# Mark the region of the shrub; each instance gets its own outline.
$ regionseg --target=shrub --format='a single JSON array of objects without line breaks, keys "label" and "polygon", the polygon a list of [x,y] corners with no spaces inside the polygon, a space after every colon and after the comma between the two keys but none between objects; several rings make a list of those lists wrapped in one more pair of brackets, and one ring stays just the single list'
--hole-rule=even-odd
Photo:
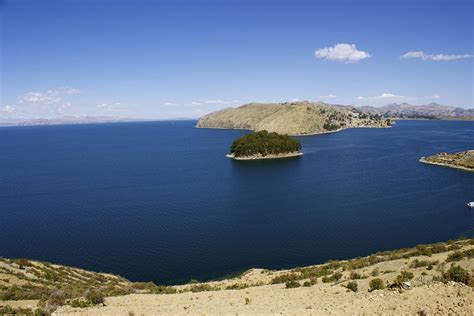
[{"label": "shrub", "polygon": [[410,280],[414,277],[413,273],[407,271],[403,271],[395,278],[394,283],[395,285],[400,286],[405,282]]},{"label": "shrub", "polygon": [[90,290],[86,291],[86,292],[84,296],[92,305],[101,304],[104,302],[104,297],[102,294],[102,293],[95,291]]},{"label": "shrub", "polygon": [[173,294],[177,292],[177,291],[175,288],[167,286],[162,285],[158,285],[151,289],[151,292],[157,294]]},{"label": "shrub", "polygon": [[212,286],[208,284],[195,284],[190,287],[190,291],[193,292],[214,291],[219,289],[218,287]]},{"label": "shrub", "polygon": [[64,292],[60,290],[58,290],[51,293],[51,295],[49,297],[49,301],[50,303],[55,305],[60,306],[64,305],[66,301],[66,297]]},{"label": "shrub", "polygon": [[297,288],[301,286],[299,282],[295,281],[289,281],[285,283],[287,289],[288,288]]},{"label": "shrub", "polygon": [[77,308],[85,308],[90,306],[92,304],[87,300],[73,299],[70,303],[71,306]]},{"label": "shrub", "polygon": [[468,271],[459,266],[452,265],[444,275],[445,280],[450,281],[458,282],[460,283],[469,284],[470,280],[470,275]]},{"label": "shrub", "polygon": [[349,278],[353,280],[358,279],[362,279],[362,275],[356,272],[352,271],[349,276]]},{"label": "shrub", "polygon": [[305,281],[303,284],[304,287],[311,287],[313,284],[309,281]]},{"label": "shrub", "polygon": [[235,290],[244,289],[249,287],[249,285],[245,283],[236,283],[231,285],[230,285],[226,287],[226,289]]},{"label": "shrub", "polygon": [[274,277],[271,282],[273,284],[285,283],[291,281],[299,280],[300,278],[299,276],[293,273],[289,273],[291,274],[284,274]]},{"label": "shrub", "polygon": [[385,286],[383,280],[379,278],[374,278],[376,279],[372,279],[369,283],[369,292],[371,292],[375,290],[380,290],[385,288]]},{"label": "shrub", "polygon": [[458,251],[452,252],[454,253],[449,254],[446,260],[446,262],[460,261],[464,256],[462,252]]},{"label": "shrub", "polygon": [[380,273],[379,269],[377,268],[376,268],[372,270],[371,275],[374,276],[374,277],[379,275]]},{"label": "shrub", "polygon": [[436,261],[420,260],[416,259],[412,261],[409,266],[411,267],[409,268],[417,268],[421,267],[437,265],[438,263],[437,259]]},{"label": "shrub", "polygon": [[354,291],[352,292],[357,292],[358,290],[358,285],[356,281],[351,281],[347,283],[346,288],[349,290]]}]

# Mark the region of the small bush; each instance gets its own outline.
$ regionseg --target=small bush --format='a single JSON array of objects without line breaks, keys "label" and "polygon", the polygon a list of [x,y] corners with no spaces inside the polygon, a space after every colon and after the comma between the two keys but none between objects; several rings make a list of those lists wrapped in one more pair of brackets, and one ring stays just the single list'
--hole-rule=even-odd
[{"label": "small bush", "polygon": [[174,294],[178,291],[175,288],[167,286],[162,285],[158,285],[151,289],[151,292],[155,294]]},{"label": "small bush", "polygon": [[356,272],[352,271],[349,276],[349,278],[353,280],[358,279],[362,279],[362,275]]},{"label": "small bush", "polygon": [[286,282],[299,280],[300,278],[297,274],[291,273],[289,274],[284,274],[274,277],[271,282],[273,284],[286,283]]},{"label": "small bush", "polygon": [[459,260],[463,259],[464,255],[463,253],[459,251],[452,252],[454,253],[449,254],[446,260],[446,262],[461,261]]},{"label": "small bush", "polygon": [[231,290],[236,290],[248,288],[249,286],[248,284],[244,283],[237,283],[230,285],[225,288]]},{"label": "small bush", "polygon": [[85,308],[91,306],[91,303],[87,300],[74,299],[69,303],[72,307],[79,308]]},{"label": "small bush", "polygon": [[346,288],[349,290],[354,291],[352,292],[357,292],[358,290],[358,285],[356,281],[351,281],[347,283]]},{"label": "small bush", "polygon": [[463,283],[467,285],[470,281],[470,275],[468,271],[459,266],[452,265],[444,275],[445,280]]},{"label": "small bush", "polygon": [[84,295],[85,297],[92,305],[101,304],[104,302],[104,297],[102,294],[102,293],[96,291],[88,290]]},{"label": "small bush", "polygon": [[409,268],[417,268],[421,267],[437,265],[439,262],[436,260],[437,261],[421,260],[416,259],[412,261],[409,266],[411,267]]},{"label": "small bush", "polygon": [[191,292],[195,292],[212,291],[219,290],[219,288],[212,286],[208,284],[197,284],[191,286],[190,289]]},{"label": "small bush", "polygon": [[377,268],[376,268],[372,270],[371,275],[374,276],[374,277],[379,275],[380,273],[379,269]]},{"label": "small bush", "polygon": [[379,278],[374,278],[376,279],[372,279],[369,283],[369,292],[371,292],[375,290],[380,290],[385,288],[385,286],[383,280]]},{"label": "small bush", "polygon": [[297,288],[301,286],[299,282],[295,281],[289,281],[285,283],[287,289],[288,288]]},{"label": "small bush", "polygon": [[407,271],[403,271],[395,278],[394,283],[395,285],[400,286],[405,282],[410,280],[414,277],[413,273]]},{"label": "small bush", "polygon": [[303,284],[304,287],[311,287],[312,285],[313,284],[309,281],[305,281]]}]

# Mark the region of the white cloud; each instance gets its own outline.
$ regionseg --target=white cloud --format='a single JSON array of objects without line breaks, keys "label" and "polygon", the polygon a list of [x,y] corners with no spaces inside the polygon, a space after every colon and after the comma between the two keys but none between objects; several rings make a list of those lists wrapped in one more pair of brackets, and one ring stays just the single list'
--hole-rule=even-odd
[{"label": "white cloud", "polygon": [[337,98],[337,96],[333,94],[329,94],[325,96],[319,96],[319,98],[324,99],[333,99]]},{"label": "white cloud", "polygon": [[404,99],[408,97],[385,92],[387,93],[382,93],[381,95],[373,96],[358,96],[357,99],[360,100],[378,100],[397,99]]},{"label": "white cloud", "polygon": [[74,88],[64,87],[65,88],[61,88],[64,93],[69,94],[78,94],[82,92],[78,89]]},{"label": "white cloud", "polygon": [[438,54],[426,54],[422,51],[410,51],[401,56],[400,58],[405,59],[414,59],[418,58],[419,59],[431,61],[448,61],[464,59],[472,58],[474,56],[470,54],[455,55],[451,54],[452,55]]},{"label": "white cloud", "polygon": [[340,43],[335,45],[334,47],[329,47],[318,49],[314,53],[316,58],[325,59],[333,61],[342,62],[347,64],[350,63],[356,63],[364,59],[370,58],[371,56],[370,54],[364,51],[358,50],[355,44]]},{"label": "white cloud", "polygon": [[71,88],[58,88],[39,92],[34,91],[32,92],[28,92],[18,97],[16,102],[5,106],[1,109],[0,113],[12,115],[19,117],[31,118],[35,118],[39,117],[46,118],[62,115],[72,106],[71,102],[65,99],[67,95],[80,93],[79,89]]},{"label": "white cloud", "polygon": [[234,103],[238,103],[241,101],[237,100],[228,100],[216,99],[212,99],[204,102],[204,103],[209,104],[227,105],[234,104]]},{"label": "white cloud", "polygon": [[436,94],[429,96],[426,98],[433,99],[439,99],[442,97],[440,95]]},{"label": "white cloud", "polygon": [[114,102],[116,103],[104,103],[98,104],[97,103],[96,108],[103,110],[112,111],[124,110],[128,107],[127,106],[119,102]]},{"label": "white cloud", "polygon": [[179,104],[172,102],[166,101],[168,102],[164,102],[163,105],[169,107],[178,106]]},{"label": "white cloud", "polygon": [[10,105],[7,105],[3,107],[2,110],[4,112],[9,113],[13,113],[15,112],[15,108],[14,107]]},{"label": "white cloud", "polygon": [[190,103],[192,104],[191,105],[197,106],[202,105],[202,104],[203,103],[194,101]]}]

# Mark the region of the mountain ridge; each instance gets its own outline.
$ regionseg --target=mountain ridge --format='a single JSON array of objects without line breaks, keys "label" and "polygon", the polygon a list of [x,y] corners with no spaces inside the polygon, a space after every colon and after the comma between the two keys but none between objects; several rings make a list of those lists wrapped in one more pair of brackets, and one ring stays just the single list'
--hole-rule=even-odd
[{"label": "mountain ridge", "polygon": [[197,128],[247,129],[251,130],[260,131],[265,130],[276,133],[296,136],[301,135],[310,135],[338,131],[346,128],[359,127],[386,127],[390,126],[390,121],[382,119],[380,115],[375,113],[366,113],[354,107],[333,105],[320,102],[298,101],[300,102],[270,103],[248,103],[236,108],[225,109],[211,113],[200,118],[196,125]]}]

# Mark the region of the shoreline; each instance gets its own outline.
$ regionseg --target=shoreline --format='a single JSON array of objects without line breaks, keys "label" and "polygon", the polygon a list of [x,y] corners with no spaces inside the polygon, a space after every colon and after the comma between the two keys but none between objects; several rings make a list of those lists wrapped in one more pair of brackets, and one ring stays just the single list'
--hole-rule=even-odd
[{"label": "shoreline", "polygon": [[235,160],[243,161],[254,160],[275,159],[292,158],[301,156],[304,154],[301,152],[292,152],[294,153],[279,154],[275,154],[264,156],[259,156],[253,155],[255,156],[240,157],[236,157],[232,154],[230,154],[224,155],[228,158]]},{"label": "shoreline", "polygon": [[[366,256],[327,261],[323,263],[276,270],[253,268],[233,277],[203,282],[196,281],[180,285],[160,286],[153,283],[133,282],[114,275],[91,272],[86,276],[95,282],[87,281],[86,286],[102,294],[103,303],[90,303],[78,307],[77,302],[88,302],[74,286],[77,282],[77,274],[82,275],[85,270],[24,259],[2,259],[2,265],[8,268],[7,281],[2,280],[8,287],[19,286],[15,293],[31,295],[29,269],[34,267],[40,277],[32,282],[40,286],[35,296],[28,299],[0,300],[0,308],[9,305],[15,308],[30,308],[32,313],[39,306],[42,292],[49,294],[51,288],[41,282],[50,273],[63,273],[64,279],[53,281],[53,286],[62,285],[63,291],[74,290],[73,296],[54,306],[53,315],[133,315],[210,314],[217,315],[240,314],[334,315],[371,314],[394,314],[413,315],[422,310],[428,315],[453,313],[461,315],[470,314],[474,305],[474,299],[469,281],[455,280],[446,272],[453,263],[466,271],[474,271],[474,260],[470,257],[474,247],[474,238],[459,238],[454,240],[405,248],[379,251]],[[126,289],[118,292],[110,292],[104,285],[110,285],[119,282],[116,290]],[[380,287],[371,287],[374,279],[379,279]],[[404,280],[398,281],[403,276]]]},{"label": "shoreline", "polygon": [[[336,130],[330,130],[312,133],[302,134],[286,134],[286,135],[294,137],[298,137],[311,136],[319,135],[330,134],[342,131],[347,129],[366,128],[390,128],[394,126],[351,126],[353,127],[348,127],[340,128]],[[202,129],[206,129],[227,130],[246,130],[252,132],[258,132],[257,130],[245,128],[238,128],[216,127],[205,127],[197,126],[196,124],[195,128]]]},{"label": "shoreline", "polygon": [[461,166],[456,165],[452,165],[447,163],[434,162],[432,161],[426,160],[426,157],[422,157],[419,159],[419,163],[420,162],[427,164],[442,166],[451,168],[458,169],[470,172],[474,172],[474,168],[469,168]]}]

